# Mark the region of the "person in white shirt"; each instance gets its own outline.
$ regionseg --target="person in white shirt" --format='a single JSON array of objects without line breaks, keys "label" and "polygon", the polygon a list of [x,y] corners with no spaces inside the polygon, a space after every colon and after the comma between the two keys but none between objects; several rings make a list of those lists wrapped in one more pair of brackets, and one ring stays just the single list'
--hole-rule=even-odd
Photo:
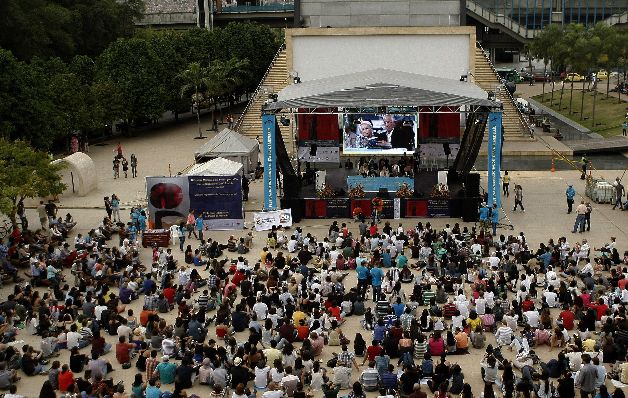
[{"label": "person in white shirt", "polygon": [[587,258],[585,259],[586,263],[580,271],[579,274],[582,276],[586,276],[589,272],[592,276],[594,273],[594,269],[591,263],[589,258]]},{"label": "person in white shirt", "polygon": [[543,293],[544,299],[545,297],[546,302],[550,308],[554,308],[558,306],[558,296],[554,291],[554,286],[550,285],[547,290]]},{"label": "person in white shirt", "polygon": [[252,309],[256,313],[258,322],[259,321],[261,321],[265,320],[268,314],[268,308],[267,304],[266,304],[259,299],[258,300]]},{"label": "person in white shirt", "polygon": [[513,333],[517,330],[519,315],[515,314],[512,310],[509,314],[504,315],[503,320],[513,332]]},{"label": "person in white shirt", "polygon": [[486,301],[483,297],[483,292],[481,292],[479,298],[475,300],[475,305],[476,313],[479,315],[484,315],[486,312]]},{"label": "person in white shirt", "polygon": [[538,328],[540,315],[538,311],[532,305],[532,307],[529,311],[525,311],[523,314],[526,320],[528,325],[532,328]]},{"label": "person in white shirt", "polygon": [[288,252],[293,253],[297,251],[298,241],[296,240],[294,234],[288,242],[287,247]]},{"label": "person in white shirt", "polygon": [[502,321],[502,326],[499,327],[495,333],[495,336],[497,344],[501,346],[502,345],[510,345],[510,344],[512,340],[513,331],[508,325],[506,321]]}]

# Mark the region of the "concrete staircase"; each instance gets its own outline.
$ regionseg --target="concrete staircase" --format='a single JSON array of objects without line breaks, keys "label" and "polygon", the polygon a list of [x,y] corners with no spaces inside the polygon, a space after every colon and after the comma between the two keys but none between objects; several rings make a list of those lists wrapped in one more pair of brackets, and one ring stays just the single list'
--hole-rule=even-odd
[{"label": "concrete staircase", "polygon": [[[256,90],[251,97],[245,109],[235,125],[235,130],[241,134],[252,138],[261,137],[262,133],[261,111],[263,105],[268,98],[268,94],[277,93],[288,85],[290,78],[287,67],[286,51],[283,45],[275,56]],[[282,134],[286,143],[291,142],[291,127],[282,128]]]},{"label": "concrete staircase", "polygon": [[475,71],[472,76],[476,84],[486,91],[496,92],[496,97],[503,103],[503,113],[504,139],[510,141],[531,141],[530,128],[527,124],[525,117],[516,106],[513,98],[505,88],[497,89],[501,85],[499,76],[491,63],[485,54],[482,48],[478,46],[475,53]]}]

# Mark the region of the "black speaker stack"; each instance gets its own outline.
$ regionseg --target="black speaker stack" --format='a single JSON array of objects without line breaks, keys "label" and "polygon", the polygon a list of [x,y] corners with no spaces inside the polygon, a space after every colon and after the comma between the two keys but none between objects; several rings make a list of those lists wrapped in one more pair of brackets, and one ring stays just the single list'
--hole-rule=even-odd
[{"label": "black speaker stack", "polygon": [[481,200],[480,193],[480,175],[477,173],[469,173],[464,176],[463,180],[465,185],[463,201],[461,210],[462,212],[462,217],[464,222],[473,222],[477,221],[479,216],[478,211]]}]

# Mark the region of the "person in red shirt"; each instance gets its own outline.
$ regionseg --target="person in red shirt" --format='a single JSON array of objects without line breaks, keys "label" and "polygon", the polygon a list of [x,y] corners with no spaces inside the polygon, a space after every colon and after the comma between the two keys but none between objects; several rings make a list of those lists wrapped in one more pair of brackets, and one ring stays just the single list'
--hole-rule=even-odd
[{"label": "person in red shirt", "polygon": [[623,276],[625,275],[621,274],[620,275],[619,279],[617,283],[620,290],[623,290],[627,283],[628,283],[628,279]]},{"label": "person in red shirt", "polygon": [[119,342],[116,346],[116,358],[120,364],[128,363],[130,362],[131,352],[134,349],[135,345],[131,343],[126,343],[126,336],[119,336]]},{"label": "person in red shirt", "polygon": [[61,371],[58,376],[58,386],[60,391],[63,392],[68,391],[68,387],[74,383],[74,377],[73,372],[69,370],[69,366],[65,363],[62,367]]},{"label": "person in red shirt", "polygon": [[529,296],[526,296],[526,298],[522,303],[521,305],[522,309],[523,312],[528,311],[531,309],[534,304],[534,303]]},{"label": "person in red shirt", "polygon": [[245,274],[241,270],[237,270],[232,278],[232,281],[231,281],[234,285],[239,286],[242,281],[246,278]]},{"label": "person in red shirt", "polygon": [[305,325],[305,322],[302,318],[299,322],[299,326],[297,328],[297,335],[296,340],[299,341],[303,341],[309,336],[310,330],[309,326]]},{"label": "person in red shirt", "polygon": [[341,316],[341,308],[335,303],[333,303],[329,310],[330,315],[334,317],[338,322],[340,324],[344,321]]},{"label": "person in red shirt", "polygon": [[591,308],[595,308],[597,315],[597,319],[599,322],[604,314],[605,316],[607,309],[608,311],[608,306],[605,304],[603,299],[601,298],[600,297],[597,304],[591,304]]},{"label": "person in red shirt", "polygon": [[383,349],[382,348],[377,340],[373,340],[371,346],[367,347],[367,352],[364,360],[362,364],[363,365],[367,362],[374,361],[377,356],[379,356]]},{"label": "person in red shirt", "polygon": [[167,300],[169,304],[173,304],[174,302],[175,297],[176,293],[176,289],[174,287],[170,286],[163,290],[163,295]]},{"label": "person in red shirt", "polygon": [[574,323],[575,315],[570,309],[568,305],[564,305],[563,307],[563,311],[559,314],[558,320],[562,321],[562,324],[566,330],[572,330],[574,327]]},{"label": "person in red shirt", "polygon": [[148,322],[150,316],[154,314],[158,314],[154,311],[149,310],[145,308],[144,308],[140,314],[140,323],[142,326],[146,326]]}]

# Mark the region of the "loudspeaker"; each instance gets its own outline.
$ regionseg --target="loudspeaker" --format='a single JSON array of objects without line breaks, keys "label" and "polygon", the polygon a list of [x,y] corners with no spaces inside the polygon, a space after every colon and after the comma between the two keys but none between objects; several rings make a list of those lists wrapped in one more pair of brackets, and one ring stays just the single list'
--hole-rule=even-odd
[{"label": "loudspeaker", "polygon": [[470,173],[465,176],[465,181],[466,197],[478,197],[480,194],[480,177],[479,173]]},{"label": "loudspeaker", "polygon": [[464,222],[474,222],[478,221],[479,217],[478,207],[480,199],[477,197],[464,197],[462,205],[462,217]]},{"label": "loudspeaker", "polygon": [[377,197],[384,199],[388,199],[389,197],[389,193],[387,188],[380,188],[378,192]]},{"label": "loudspeaker", "polygon": [[310,147],[310,156],[316,156],[317,152],[317,144],[313,143]]},{"label": "loudspeaker", "polygon": [[296,175],[284,175],[283,180],[283,185],[284,183],[283,189],[285,198],[297,198],[300,196],[301,184],[301,177]]}]

